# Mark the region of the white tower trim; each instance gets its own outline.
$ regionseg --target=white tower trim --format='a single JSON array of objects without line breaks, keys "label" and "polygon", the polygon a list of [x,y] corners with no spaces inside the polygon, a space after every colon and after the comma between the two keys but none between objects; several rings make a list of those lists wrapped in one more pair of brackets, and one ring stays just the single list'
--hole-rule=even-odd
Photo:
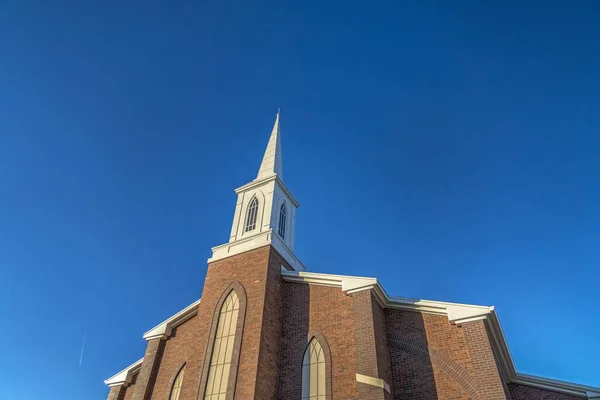
[{"label": "white tower trim", "polygon": [[[270,244],[284,257],[294,270],[304,271],[305,267],[293,252],[294,244],[295,216],[299,204],[286,187],[283,181],[282,157],[280,133],[280,116],[278,111],[275,121],[256,179],[245,185],[235,190],[238,197],[236,204],[230,237],[228,243],[212,248],[213,254],[208,263]],[[281,222],[280,213],[284,202],[286,212],[284,233],[279,235]],[[257,211],[248,210],[254,198],[258,200],[258,207]],[[249,216],[256,221],[253,229],[247,229]]]}]

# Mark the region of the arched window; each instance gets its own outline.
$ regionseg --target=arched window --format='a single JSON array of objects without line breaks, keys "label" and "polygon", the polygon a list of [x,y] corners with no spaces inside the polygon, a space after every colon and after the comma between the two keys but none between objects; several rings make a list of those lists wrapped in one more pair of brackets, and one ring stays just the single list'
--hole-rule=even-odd
[{"label": "arched window", "polygon": [[173,384],[169,398],[169,400],[178,400],[180,395],[183,380],[185,367],[183,367],[179,372],[177,375]]},{"label": "arched window", "polygon": [[254,197],[251,201],[248,207],[247,215],[246,220],[245,232],[251,231],[255,229],[258,211],[258,201],[256,197]]},{"label": "arched window", "polygon": [[285,234],[286,224],[287,214],[286,205],[284,201],[280,209],[279,221],[278,232],[279,236],[283,239],[285,239]]},{"label": "arched window", "polygon": [[232,359],[237,322],[239,311],[239,301],[236,293],[233,289],[222,304],[218,320],[215,339],[213,347],[206,388],[204,396],[204,400],[221,400],[226,398]]},{"label": "arched window", "polygon": [[326,370],[325,355],[322,346],[316,338],[313,338],[305,350],[302,367],[302,400],[326,400]]}]

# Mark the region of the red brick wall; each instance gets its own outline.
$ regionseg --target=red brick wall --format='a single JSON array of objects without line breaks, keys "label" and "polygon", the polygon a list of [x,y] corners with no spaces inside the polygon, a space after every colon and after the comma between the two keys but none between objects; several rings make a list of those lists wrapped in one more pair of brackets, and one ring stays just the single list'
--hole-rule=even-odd
[{"label": "red brick wall", "polygon": [[[375,329],[374,331],[378,365],[377,364],[378,373],[378,377],[382,379],[391,386],[392,385],[391,368],[388,345],[387,334],[387,325],[385,315],[385,311],[378,303],[372,295],[371,300],[373,311],[373,322]],[[391,394],[384,390],[383,392],[385,400],[393,398]]]},{"label": "red brick wall", "polygon": [[275,400],[277,395],[277,391],[279,368],[279,354],[282,334],[284,283],[281,277],[281,266],[288,263],[272,248],[269,257],[269,266],[267,274],[266,287],[266,293],[263,310],[262,329],[260,340],[260,346],[255,399]]},{"label": "red brick wall", "polygon": [[[209,333],[211,320],[217,303],[225,290],[233,281],[237,281],[245,288],[247,299],[247,306],[235,393],[235,398],[246,399],[254,399],[262,323],[270,246],[266,246],[261,248],[214,262],[209,265],[199,309],[199,315],[207,317],[200,319],[199,328],[200,336],[198,346],[203,350],[198,362],[201,363]],[[186,397],[180,400],[194,400]]]},{"label": "red brick wall", "polygon": [[285,283],[284,290],[284,312],[281,349],[280,356],[280,369],[278,395],[278,399],[299,399],[301,395],[301,369],[303,353],[313,332],[319,332],[327,342],[331,356],[330,362],[331,380],[333,399],[357,399],[356,382],[356,347],[354,337],[354,322],[352,298],[337,288],[291,283]]},{"label": "red brick wall", "polygon": [[[198,392],[201,385],[200,378],[211,326],[218,302],[231,284],[237,281],[243,286],[246,296],[246,313],[241,345],[239,349],[240,355],[235,394],[235,398],[246,399],[276,399],[279,344],[283,314],[283,284],[280,274],[281,264],[285,262],[270,245],[209,264],[198,315],[176,328],[170,338],[163,342],[163,348],[154,375],[143,380],[151,385],[143,392],[152,394],[150,398],[157,400],[168,398],[168,394],[175,375],[185,362],[185,372],[180,400],[194,400],[203,394]],[[149,341],[149,351],[156,352],[155,344],[158,340]]]},{"label": "red brick wall", "polygon": [[125,389],[119,386],[114,386],[110,388],[108,398],[107,400],[121,400],[123,399],[124,391]]},{"label": "red brick wall", "polygon": [[[272,247],[266,246],[209,264],[198,314],[175,329],[168,340],[149,341],[144,362],[132,385],[122,391],[110,390],[114,400],[163,400],[167,398],[175,376],[184,363],[186,368],[180,400],[196,400],[201,397],[201,373],[209,342],[209,333],[225,290],[237,281],[245,292],[245,320],[239,353],[235,398],[269,400],[299,398],[301,393],[302,358],[308,341],[316,334],[329,352],[328,381],[332,399],[386,399],[521,400],[582,400],[577,397],[520,385],[502,383],[483,321],[473,321],[460,326],[452,325],[445,315],[434,315],[402,310],[382,309],[369,290],[346,295],[339,288],[284,282],[280,274],[281,265],[286,263]],[[379,388],[356,382],[356,372],[383,379],[391,385],[392,395]]]},{"label": "red brick wall", "polygon": [[451,325],[446,316],[420,313],[408,311],[387,309],[386,314],[388,333],[391,337],[390,344],[390,357],[393,378],[392,387],[394,398],[400,398],[408,400],[429,398],[438,399],[458,399],[467,400],[471,398],[476,398],[472,382],[467,381],[472,370],[471,361],[463,328]]},{"label": "red brick wall", "polygon": [[174,329],[171,335],[166,342],[163,354],[158,371],[152,394],[152,399],[168,399],[172,384],[176,375],[184,364],[186,364],[186,369],[184,373],[184,380],[185,394],[186,398],[182,392],[180,399],[191,398],[197,389],[192,383],[196,380],[193,373],[198,371],[191,364],[189,369],[187,364],[199,355],[196,348],[198,340],[198,323],[200,317],[196,316]]},{"label": "red brick wall", "polygon": [[[356,373],[374,378],[381,378],[386,379],[380,375],[388,370],[385,364],[389,364],[389,359],[387,349],[387,338],[385,332],[385,322],[381,320],[385,318],[381,315],[382,311],[370,291],[362,291],[352,294],[355,330],[356,354],[357,358],[356,362],[357,366]],[[391,397],[383,388],[360,382],[356,382],[359,399],[370,400],[382,400]],[[377,339],[385,339],[378,343]],[[384,332],[379,332],[380,328]],[[389,384],[389,376],[387,381]]]},{"label": "red brick wall", "polygon": [[581,400],[585,398],[548,390],[519,384],[509,383],[508,386],[511,396],[513,400]]},{"label": "red brick wall", "polygon": [[161,358],[163,354],[165,342],[160,339],[153,339],[148,342],[142,365],[137,375],[137,382],[133,391],[132,400],[147,400],[151,399],[153,386],[158,372]]},{"label": "red brick wall", "polygon": [[464,332],[467,343],[473,369],[471,373],[475,380],[479,388],[479,399],[506,399],[506,395],[495,358],[491,348],[488,335],[483,320],[479,320],[463,324],[462,329]]},{"label": "red brick wall", "polygon": [[136,374],[132,377],[132,381],[130,385],[126,388],[125,389],[124,393],[123,400],[131,400],[133,396],[135,385],[137,381],[137,378],[138,374]]}]

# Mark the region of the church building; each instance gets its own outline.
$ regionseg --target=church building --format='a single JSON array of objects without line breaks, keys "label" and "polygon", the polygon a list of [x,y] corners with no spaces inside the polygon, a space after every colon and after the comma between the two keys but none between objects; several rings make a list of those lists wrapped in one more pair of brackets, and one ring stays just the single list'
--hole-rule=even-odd
[{"label": "church building", "polygon": [[388,294],[381,282],[373,278],[309,272],[294,250],[297,201],[284,183],[279,115],[278,113],[256,179],[234,190],[237,196],[230,236],[226,243],[212,248],[201,298],[143,334],[147,344],[143,357],[105,381],[109,388],[108,400],[335,400],[339,399],[384,400],[567,400],[600,399],[600,389],[516,372],[497,314],[493,307],[404,298]]}]

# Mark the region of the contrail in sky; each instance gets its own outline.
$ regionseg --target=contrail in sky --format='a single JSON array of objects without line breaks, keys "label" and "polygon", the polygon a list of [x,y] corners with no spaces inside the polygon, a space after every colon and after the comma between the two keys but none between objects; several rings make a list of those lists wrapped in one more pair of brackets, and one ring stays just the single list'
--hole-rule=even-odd
[{"label": "contrail in sky", "polygon": [[84,351],[85,341],[86,334],[87,330],[87,327],[84,331],[84,332],[82,340],[82,344],[80,357],[79,366],[82,366],[82,360]]}]

